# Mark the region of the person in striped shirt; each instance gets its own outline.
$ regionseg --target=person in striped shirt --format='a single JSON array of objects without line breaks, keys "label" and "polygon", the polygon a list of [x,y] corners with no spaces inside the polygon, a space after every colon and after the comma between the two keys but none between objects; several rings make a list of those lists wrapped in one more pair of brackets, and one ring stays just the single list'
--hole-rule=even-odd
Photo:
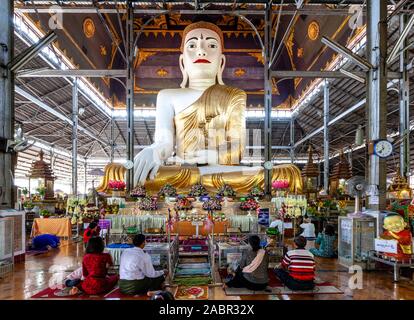
[{"label": "person in striped shirt", "polygon": [[302,235],[294,239],[294,242],[296,249],[288,251],[283,258],[280,268],[275,270],[277,276],[285,286],[292,290],[311,290],[314,288],[315,266],[314,255],[310,251],[305,249],[307,241]]}]

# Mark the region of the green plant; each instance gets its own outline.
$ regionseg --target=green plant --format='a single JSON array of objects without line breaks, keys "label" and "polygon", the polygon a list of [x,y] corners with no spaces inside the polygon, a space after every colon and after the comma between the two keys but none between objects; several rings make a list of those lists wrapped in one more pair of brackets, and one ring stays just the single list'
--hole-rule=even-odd
[{"label": "green plant", "polygon": [[22,194],[26,196],[29,194],[27,193],[29,193],[27,188],[23,188],[22,190]]},{"label": "green plant", "polygon": [[23,207],[27,209],[33,209],[34,207],[33,203],[29,200],[27,200],[23,202]]},{"label": "green plant", "polygon": [[44,209],[41,209],[39,213],[40,216],[46,217],[51,216],[51,214],[48,210]]},{"label": "green plant", "polygon": [[36,190],[39,194],[41,196],[45,196],[46,190],[46,188],[42,186],[40,188],[39,186]]}]

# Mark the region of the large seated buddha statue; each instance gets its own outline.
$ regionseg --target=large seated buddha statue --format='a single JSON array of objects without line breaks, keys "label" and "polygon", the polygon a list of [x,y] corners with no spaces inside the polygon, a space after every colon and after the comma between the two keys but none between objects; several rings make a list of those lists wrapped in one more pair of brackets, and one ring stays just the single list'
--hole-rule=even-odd
[{"label": "large seated buddha statue", "polygon": [[[227,86],[223,83],[222,76],[226,60],[223,53],[224,45],[223,33],[216,25],[205,22],[198,22],[187,26],[183,32],[179,65],[183,75],[182,88],[162,90],[158,93],[156,107],[156,123],[154,143],[141,151],[134,159],[134,185],[142,184],[150,191],[157,191],[168,182],[179,190],[188,191],[191,185],[200,182],[210,191],[216,190],[225,183],[230,185],[239,193],[247,192],[255,185],[264,186],[264,168],[241,166],[240,162],[244,156],[246,131],[245,125],[246,93],[242,90]],[[273,167],[273,179],[289,179],[291,192],[300,192],[302,188],[301,172],[295,165],[287,164]],[[105,176],[97,191],[105,191],[109,180],[115,179],[123,179],[124,169],[118,164],[109,164],[105,170]]]}]

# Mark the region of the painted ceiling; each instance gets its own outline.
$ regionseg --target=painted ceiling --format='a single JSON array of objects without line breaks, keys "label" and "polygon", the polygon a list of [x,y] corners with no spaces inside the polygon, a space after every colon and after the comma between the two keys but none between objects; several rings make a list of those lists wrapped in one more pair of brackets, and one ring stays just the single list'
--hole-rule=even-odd
[{"label": "painted ceiling", "polygon": [[[202,20],[215,23],[223,30],[225,51],[227,63],[223,78],[224,82],[228,85],[244,89],[248,95],[247,107],[263,107],[263,59],[259,41],[251,27],[240,18],[228,15],[183,15],[171,13],[157,17],[144,28],[138,42],[138,53],[135,63],[135,107],[155,106],[157,92],[162,89],[179,87],[182,79],[178,61],[182,30],[190,23]],[[120,51],[126,54],[124,45],[126,14],[102,14],[105,24],[97,14],[75,14],[65,13],[63,17],[63,30],[55,30],[58,35],[57,45],[81,69],[123,69],[127,65]],[[334,53],[320,42],[321,36],[326,36],[345,45],[355,33],[348,25],[349,16],[313,16],[299,15],[296,19],[280,54],[273,65],[272,70],[322,70],[333,58]],[[286,80],[274,79],[272,103],[274,107],[289,108],[311,83],[310,79],[297,78]],[[95,79],[90,79],[107,99],[113,102],[115,108],[125,108],[125,89],[122,84],[113,79]],[[292,16],[282,14],[276,40],[276,48],[281,41]],[[40,13],[28,15],[42,30],[47,31],[49,14]],[[134,20],[134,30],[137,35],[143,26],[152,16],[136,14]],[[246,16],[256,26],[263,39],[264,35],[264,19],[262,15]],[[210,10],[225,9],[219,6],[209,6]],[[273,16],[273,26],[276,25],[277,14]],[[169,9],[185,9],[185,7],[174,6]],[[325,6],[320,10],[330,9]]]}]

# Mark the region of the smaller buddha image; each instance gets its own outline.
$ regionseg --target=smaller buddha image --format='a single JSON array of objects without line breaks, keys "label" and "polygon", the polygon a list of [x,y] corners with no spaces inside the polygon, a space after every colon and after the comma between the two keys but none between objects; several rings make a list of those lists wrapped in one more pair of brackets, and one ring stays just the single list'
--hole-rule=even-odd
[{"label": "smaller buddha image", "polygon": [[381,237],[382,239],[389,240],[398,240],[398,253],[384,253],[384,255],[395,258],[398,260],[403,260],[410,257],[412,253],[412,235],[411,231],[407,228],[407,224],[402,216],[396,213],[391,213],[384,218],[384,222],[383,226],[385,230]]}]

